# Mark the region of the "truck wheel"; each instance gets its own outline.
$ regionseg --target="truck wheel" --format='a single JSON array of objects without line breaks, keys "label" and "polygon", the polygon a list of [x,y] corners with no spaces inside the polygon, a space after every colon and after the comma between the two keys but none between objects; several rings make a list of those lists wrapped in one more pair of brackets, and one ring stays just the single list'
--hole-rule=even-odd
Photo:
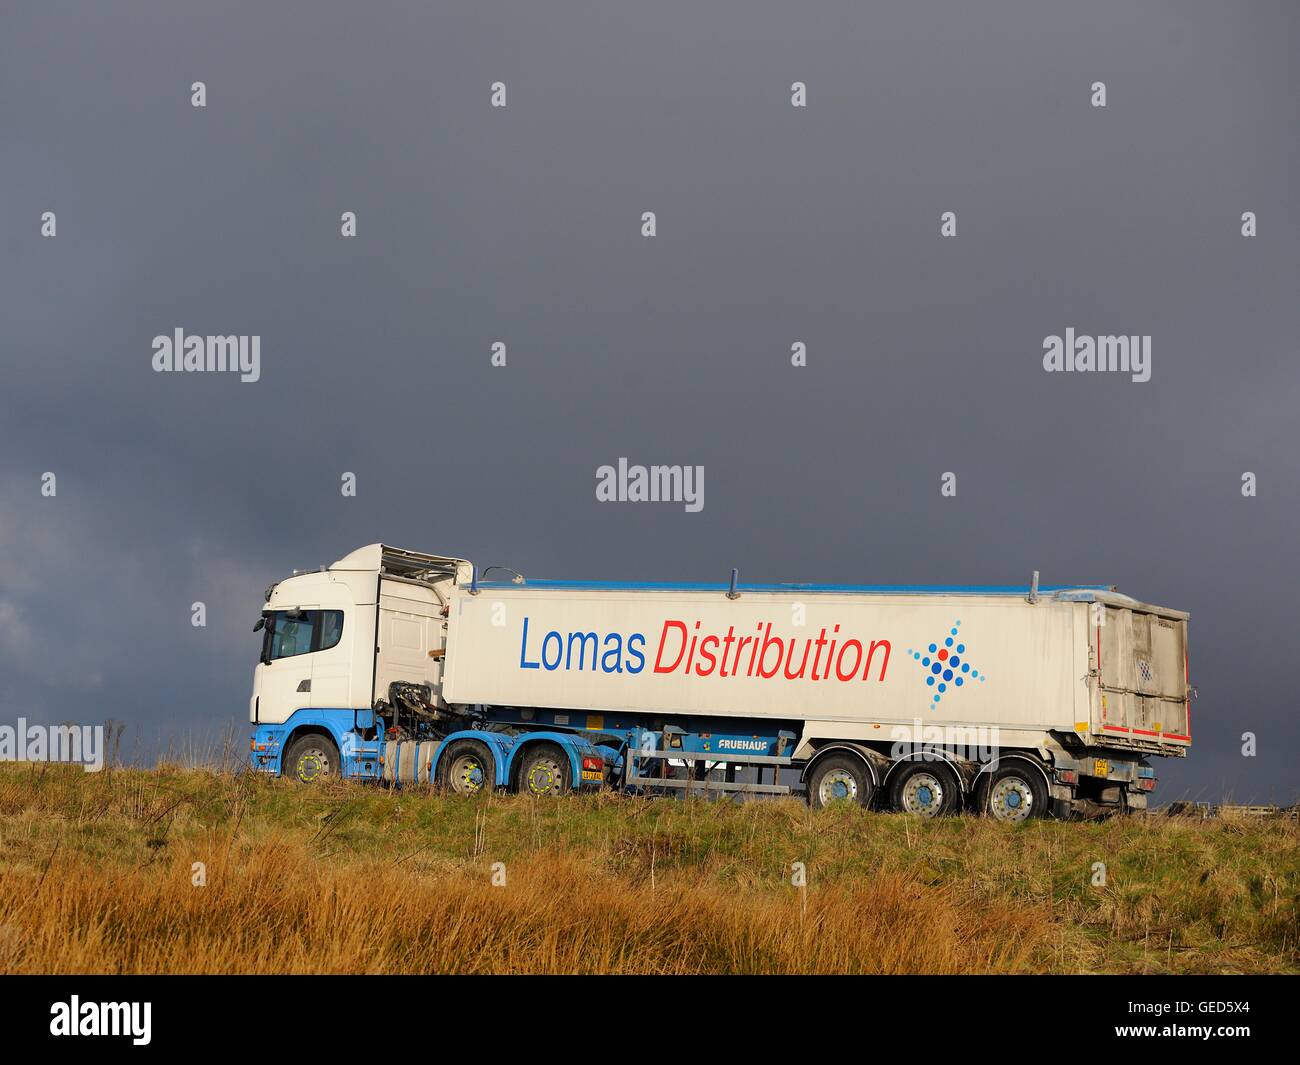
[{"label": "truck wheel", "polygon": [[520,765],[518,776],[518,790],[522,793],[537,796],[562,794],[571,790],[569,758],[559,747],[553,744],[544,743],[534,745],[527,750]]},{"label": "truck wheel", "polygon": [[495,784],[495,765],[490,751],[482,744],[469,740],[455,742],[440,758],[437,776],[439,784],[457,794],[472,795],[491,790]]},{"label": "truck wheel", "polygon": [[1048,811],[1048,796],[1042,779],[1031,770],[1017,765],[1009,765],[999,769],[993,774],[985,789],[984,812],[995,820],[1011,823],[1019,823],[1033,818],[1044,817]]},{"label": "truck wheel", "polygon": [[300,736],[293,741],[284,754],[282,774],[305,784],[317,783],[320,779],[338,775],[341,771],[338,748],[329,737],[315,733],[309,733]]},{"label": "truck wheel", "polygon": [[928,818],[948,815],[956,811],[959,801],[959,785],[952,771],[945,764],[932,762],[908,763],[896,770],[891,786],[891,805],[895,810]]},{"label": "truck wheel", "polygon": [[873,792],[873,784],[869,771],[862,761],[850,755],[832,755],[818,762],[807,781],[807,800],[812,809],[821,809],[834,802],[846,800],[865,807],[870,804]]}]

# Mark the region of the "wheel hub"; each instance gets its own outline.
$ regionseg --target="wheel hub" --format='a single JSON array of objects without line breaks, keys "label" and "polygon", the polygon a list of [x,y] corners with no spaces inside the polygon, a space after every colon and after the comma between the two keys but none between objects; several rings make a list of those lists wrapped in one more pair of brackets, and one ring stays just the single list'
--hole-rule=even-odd
[{"label": "wheel hub", "polygon": [[919,773],[912,776],[907,782],[903,791],[903,806],[905,811],[927,817],[935,817],[942,808],[945,794],[944,785],[938,777],[929,773]]},{"label": "wheel hub", "polygon": [[462,794],[470,794],[478,791],[482,788],[484,779],[483,769],[476,758],[463,756],[454,763],[450,776],[453,790]]},{"label": "wheel hub", "polygon": [[834,801],[846,799],[856,800],[858,793],[858,787],[857,782],[849,772],[837,769],[830,772],[821,780],[818,790],[818,796],[823,806]]},{"label": "wheel hub", "polygon": [[1026,820],[1032,812],[1034,801],[1032,789],[1026,781],[1018,777],[1006,777],[996,783],[990,797],[990,809],[995,819],[1014,823]]},{"label": "wheel hub", "polygon": [[527,776],[527,785],[530,792],[539,795],[560,790],[562,778],[560,768],[553,760],[544,759],[533,763],[530,767]]},{"label": "wheel hub", "polygon": [[329,761],[324,751],[317,748],[313,748],[303,752],[299,758],[295,768],[299,780],[305,783],[313,783],[320,777],[329,773]]}]

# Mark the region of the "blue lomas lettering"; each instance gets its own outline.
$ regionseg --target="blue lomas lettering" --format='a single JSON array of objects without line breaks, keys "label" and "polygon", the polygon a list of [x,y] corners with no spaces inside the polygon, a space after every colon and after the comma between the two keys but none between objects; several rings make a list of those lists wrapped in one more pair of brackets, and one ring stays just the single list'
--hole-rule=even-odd
[{"label": "blue lomas lettering", "polygon": [[529,647],[529,617],[524,617],[522,626],[519,667],[525,669],[578,671],[582,670],[637,674],[644,670],[646,638],[642,633],[621,634],[615,631],[602,636],[594,631],[576,631],[564,633],[551,629],[541,638],[533,652]]}]

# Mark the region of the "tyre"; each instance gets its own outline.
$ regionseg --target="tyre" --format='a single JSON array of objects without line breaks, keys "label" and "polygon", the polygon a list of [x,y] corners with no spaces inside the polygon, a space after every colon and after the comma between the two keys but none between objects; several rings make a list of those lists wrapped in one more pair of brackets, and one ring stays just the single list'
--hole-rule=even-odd
[{"label": "tyre", "polygon": [[492,790],[495,785],[495,764],[491,753],[485,745],[471,740],[461,740],[452,744],[439,760],[437,779],[439,785],[457,794],[472,795]]},{"label": "tyre", "polygon": [[822,809],[833,802],[846,801],[866,807],[871,803],[874,787],[869,769],[859,758],[845,754],[829,755],[817,763],[807,780],[807,800],[812,809]]},{"label": "tyre", "polygon": [[1031,767],[1016,763],[1012,763],[1001,767],[992,773],[984,789],[982,811],[988,816],[996,820],[1008,823],[1019,823],[1032,819],[1046,816],[1048,812],[1048,793],[1042,777]]},{"label": "tyre", "polygon": [[891,805],[894,810],[928,818],[950,815],[957,810],[960,802],[960,788],[956,776],[948,766],[939,762],[916,762],[906,764],[895,770],[890,790]]},{"label": "tyre", "polygon": [[338,748],[330,738],[322,734],[308,733],[299,736],[291,742],[283,757],[282,775],[305,784],[313,784],[323,779],[340,776],[340,761]]},{"label": "tyre", "polygon": [[520,763],[517,780],[518,791],[523,794],[538,796],[563,794],[571,790],[571,768],[568,756],[557,744],[541,743],[530,746],[525,752]]}]

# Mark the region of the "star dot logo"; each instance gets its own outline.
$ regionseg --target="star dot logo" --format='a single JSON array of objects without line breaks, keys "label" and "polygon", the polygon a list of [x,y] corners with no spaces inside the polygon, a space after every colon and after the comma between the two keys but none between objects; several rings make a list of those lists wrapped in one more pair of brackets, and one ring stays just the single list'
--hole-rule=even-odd
[{"label": "star dot logo", "polygon": [[961,620],[956,620],[948,635],[941,642],[929,643],[928,651],[914,651],[909,648],[907,652],[926,672],[926,685],[934,690],[930,706],[934,709],[951,687],[960,688],[968,681],[984,682],[986,677],[966,660],[966,645],[958,641]]}]

